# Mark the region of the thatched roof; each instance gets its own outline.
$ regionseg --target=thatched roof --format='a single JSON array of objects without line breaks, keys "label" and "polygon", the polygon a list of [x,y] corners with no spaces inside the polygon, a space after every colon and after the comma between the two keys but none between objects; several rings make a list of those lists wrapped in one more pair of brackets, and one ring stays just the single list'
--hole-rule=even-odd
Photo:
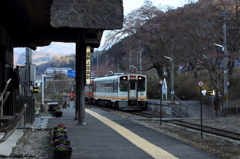
[{"label": "thatched roof", "polygon": [[54,27],[58,28],[62,27],[79,28],[105,29],[120,29],[122,28],[123,18],[123,12],[122,1],[120,0],[79,0],[81,1],[73,0],[54,0],[52,5],[51,8],[51,25]]},{"label": "thatched roof", "polygon": [[76,34],[83,31],[85,42],[94,47],[98,47],[104,30],[121,29],[123,22],[123,11],[122,0],[7,0],[0,3],[0,22],[8,32],[14,38],[14,47],[30,47],[33,49],[39,46],[44,46],[50,44],[51,41],[68,42],[76,42]]}]

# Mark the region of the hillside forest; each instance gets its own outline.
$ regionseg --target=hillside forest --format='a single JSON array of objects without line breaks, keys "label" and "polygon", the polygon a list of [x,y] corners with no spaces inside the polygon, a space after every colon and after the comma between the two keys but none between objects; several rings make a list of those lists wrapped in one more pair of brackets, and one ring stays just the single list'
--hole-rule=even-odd
[{"label": "hillside forest", "polygon": [[[240,18],[239,9],[240,1],[236,0],[200,0],[197,2],[190,2],[182,7],[174,9],[161,6],[155,6],[149,1],[145,1],[144,5],[138,9],[134,10],[125,17],[123,29],[112,31],[108,34],[106,44],[115,43],[110,48],[92,53],[91,60],[91,75],[95,77],[98,76],[103,76],[111,71],[114,72],[123,72],[127,73],[131,72],[147,74],[148,78],[148,90],[149,95],[159,94],[159,79],[166,79],[170,91],[171,71],[173,67],[175,77],[174,84],[175,95],[184,97],[190,99],[199,99],[199,88],[196,83],[201,79],[205,83],[202,89],[209,91],[215,90],[232,104],[238,103],[240,94],[238,81],[240,78],[239,68],[236,64],[240,61],[239,55],[240,41]],[[72,55],[64,57],[56,58],[52,61],[38,66],[36,71],[41,72],[48,67],[68,67],[75,68],[75,55]],[[227,73],[228,94],[223,95],[224,87],[224,73]]]}]

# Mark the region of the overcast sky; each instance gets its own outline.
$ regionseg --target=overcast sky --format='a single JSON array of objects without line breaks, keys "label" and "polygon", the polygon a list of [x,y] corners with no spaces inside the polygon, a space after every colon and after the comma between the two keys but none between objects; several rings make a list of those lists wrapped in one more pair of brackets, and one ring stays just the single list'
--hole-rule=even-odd
[{"label": "overcast sky", "polygon": [[[155,6],[160,6],[158,5],[165,6],[180,7],[189,2],[194,1],[198,1],[196,0],[152,0],[152,1]],[[126,14],[130,12],[132,10],[134,10],[140,8],[143,4],[145,0],[123,0],[124,12],[124,14]]]}]

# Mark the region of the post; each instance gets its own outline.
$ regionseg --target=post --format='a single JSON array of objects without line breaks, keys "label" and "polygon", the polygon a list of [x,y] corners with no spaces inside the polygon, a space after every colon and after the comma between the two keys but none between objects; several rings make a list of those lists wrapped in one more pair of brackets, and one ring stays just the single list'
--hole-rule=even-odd
[{"label": "post", "polygon": [[42,74],[42,103],[44,106],[44,80],[45,74]]},{"label": "post", "polygon": [[160,85],[160,125],[162,125],[162,85]]},{"label": "post", "polygon": [[227,12],[224,12],[222,13],[224,17],[223,18],[223,42],[224,56],[225,54],[224,59],[224,107],[228,107],[228,95],[227,80],[227,60],[228,62],[227,53],[226,37],[226,16]]},{"label": "post", "polygon": [[171,62],[171,93],[170,91],[171,94],[171,99],[173,104],[174,96],[175,92],[174,91],[174,56],[172,53],[172,57],[164,56],[166,58],[170,60]]},{"label": "post", "polygon": [[174,55],[172,55],[172,61],[171,59],[172,64],[171,73],[171,98],[173,104],[174,98],[174,92],[175,94],[174,89]]},{"label": "post", "polygon": [[162,125],[162,84],[164,83],[163,80],[161,80],[159,81],[160,87],[160,125]]},{"label": "post", "polygon": [[202,91],[202,87],[200,87],[200,99],[201,97],[200,104],[200,113],[201,127],[201,138],[203,138],[203,130],[202,117],[202,96],[203,98]]},{"label": "post", "polygon": [[84,34],[84,32],[81,32],[79,29],[79,32],[77,36],[76,47],[76,104],[75,119],[78,119],[78,125],[86,125],[85,116],[85,97],[84,90],[85,92],[86,72],[86,46],[82,38]]}]

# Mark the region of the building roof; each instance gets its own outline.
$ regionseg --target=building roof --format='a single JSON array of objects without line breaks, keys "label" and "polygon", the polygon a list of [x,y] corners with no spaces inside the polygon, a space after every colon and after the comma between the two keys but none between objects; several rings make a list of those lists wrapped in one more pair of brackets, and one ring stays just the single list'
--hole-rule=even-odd
[{"label": "building roof", "polygon": [[5,0],[0,2],[0,23],[14,39],[13,43],[14,47],[29,47],[35,50],[37,46],[44,46],[49,45],[52,41],[65,42],[76,42],[77,34],[83,35],[84,42],[88,45],[94,47],[98,47],[104,30],[121,29],[123,24],[123,11],[122,0]]}]

